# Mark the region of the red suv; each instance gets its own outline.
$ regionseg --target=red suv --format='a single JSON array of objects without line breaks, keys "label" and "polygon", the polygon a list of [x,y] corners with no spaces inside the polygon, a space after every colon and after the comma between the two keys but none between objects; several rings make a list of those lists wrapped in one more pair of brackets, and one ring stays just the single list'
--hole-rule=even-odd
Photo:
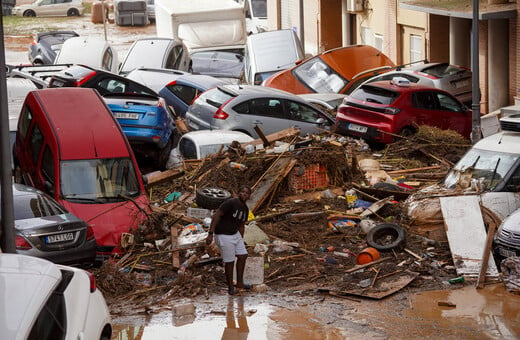
[{"label": "red suv", "polygon": [[389,81],[379,81],[362,85],[346,97],[338,109],[336,120],[336,132],[345,135],[362,138],[370,144],[384,144],[393,142],[395,137],[391,134],[409,135],[414,133],[417,125],[429,125],[444,129],[451,129],[469,139],[472,128],[472,112],[451,94],[442,90],[413,83],[404,78],[395,78]]}]

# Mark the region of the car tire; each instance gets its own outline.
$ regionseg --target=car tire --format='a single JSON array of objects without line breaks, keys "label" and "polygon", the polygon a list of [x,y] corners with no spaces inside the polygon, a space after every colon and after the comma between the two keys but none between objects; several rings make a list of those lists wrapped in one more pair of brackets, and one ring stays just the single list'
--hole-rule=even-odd
[{"label": "car tire", "polygon": [[67,16],[79,16],[79,11],[77,9],[73,8],[71,9],[69,9],[67,13]]},{"label": "car tire", "polygon": [[409,137],[415,134],[417,132],[412,128],[408,127],[404,127],[400,132],[399,135],[403,137]]},{"label": "car tire", "polygon": [[367,244],[372,247],[382,252],[386,252],[394,250],[400,250],[404,249],[405,245],[405,234],[404,229],[400,226],[396,224],[392,223],[380,223],[373,227],[367,234]]},{"label": "car tire", "polygon": [[213,187],[209,187],[205,188],[201,188],[197,189],[196,194],[196,198],[195,200],[198,206],[202,208],[211,209],[217,209],[220,205],[224,201],[231,197],[231,193],[225,189]]},{"label": "car tire", "polygon": [[31,10],[28,10],[24,12],[23,15],[25,17],[36,17],[36,16],[35,12]]}]

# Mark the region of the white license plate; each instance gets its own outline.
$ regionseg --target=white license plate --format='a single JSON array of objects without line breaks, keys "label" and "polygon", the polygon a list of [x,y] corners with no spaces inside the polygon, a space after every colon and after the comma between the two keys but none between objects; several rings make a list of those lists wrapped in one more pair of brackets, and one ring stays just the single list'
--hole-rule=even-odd
[{"label": "white license plate", "polygon": [[505,257],[509,257],[516,256],[516,253],[513,251],[505,249],[501,247],[498,247],[498,250],[499,254]]},{"label": "white license plate", "polygon": [[348,129],[354,131],[361,133],[366,133],[367,131],[367,127],[358,125],[356,124],[351,123],[348,125]]},{"label": "white license plate", "polygon": [[134,113],[116,112],[115,115],[116,118],[127,119],[132,119],[136,120],[139,119],[139,114]]},{"label": "white license plate", "polygon": [[72,233],[62,233],[64,234],[59,234],[46,236],[46,243],[51,244],[51,243],[55,243],[69,241],[73,240],[74,236],[74,234]]}]

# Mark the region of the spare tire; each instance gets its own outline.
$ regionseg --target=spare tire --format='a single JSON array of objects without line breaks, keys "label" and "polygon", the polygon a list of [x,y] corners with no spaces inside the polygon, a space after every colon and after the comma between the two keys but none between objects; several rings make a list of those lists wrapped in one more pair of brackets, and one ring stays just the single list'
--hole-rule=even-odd
[{"label": "spare tire", "polygon": [[404,249],[405,245],[405,233],[404,229],[400,226],[396,224],[392,223],[380,223],[373,227],[367,234],[367,244],[371,247],[383,252],[387,252],[393,250],[400,250]]},{"label": "spare tire", "polygon": [[201,188],[197,189],[196,193],[196,197],[195,201],[199,207],[209,209],[217,209],[220,205],[224,201],[231,197],[231,193],[225,189],[212,187],[208,187],[206,188]]}]

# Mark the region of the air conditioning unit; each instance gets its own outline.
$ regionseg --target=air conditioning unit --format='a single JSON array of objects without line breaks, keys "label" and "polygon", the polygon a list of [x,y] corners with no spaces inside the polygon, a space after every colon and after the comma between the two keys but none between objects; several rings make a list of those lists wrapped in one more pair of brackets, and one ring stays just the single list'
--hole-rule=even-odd
[{"label": "air conditioning unit", "polygon": [[366,0],[346,0],[347,6],[347,11],[350,12],[356,12],[363,11],[364,9],[364,1]]}]

